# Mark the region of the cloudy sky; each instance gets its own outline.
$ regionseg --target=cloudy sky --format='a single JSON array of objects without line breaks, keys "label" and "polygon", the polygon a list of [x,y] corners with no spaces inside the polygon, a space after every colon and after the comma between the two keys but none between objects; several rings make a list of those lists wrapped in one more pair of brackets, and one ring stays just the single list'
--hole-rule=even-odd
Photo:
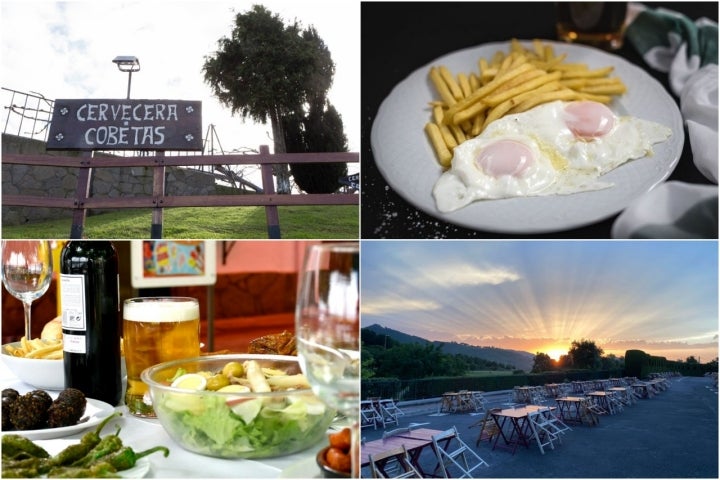
[{"label": "cloudy sky", "polygon": [[704,362],[718,357],[718,255],[716,242],[641,242],[599,241],[563,242],[364,241],[362,245],[362,326],[377,324],[431,340],[464,342],[470,344],[548,353],[552,356],[567,352],[573,340],[590,339],[606,351],[622,357],[627,349],[638,349],[673,360],[694,356]]},{"label": "cloudy sky", "polygon": [[[231,34],[235,13],[245,12],[255,4],[261,4],[287,22],[298,20],[304,28],[312,25],[327,45],[336,64],[336,73],[330,99],[342,116],[351,152],[359,152],[360,122],[359,2],[271,0],[245,1],[196,0],[90,1],[2,0],[0,10],[0,62],[1,86],[14,90],[38,92],[49,98],[126,98],[128,74],[119,72],[111,60],[119,55],[133,55],[140,59],[141,71],[132,75],[132,98],[199,100],[203,101],[203,135],[210,124],[214,124],[224,151],[243,148],[257,149],[260,144],[272,145],[269,126],[257,126],[234,117],[211,96],[211,89],[203,82],[202,71],[204,57],[215,53],[218,39]],[[3,92],[3,107],[7,101]]]}]

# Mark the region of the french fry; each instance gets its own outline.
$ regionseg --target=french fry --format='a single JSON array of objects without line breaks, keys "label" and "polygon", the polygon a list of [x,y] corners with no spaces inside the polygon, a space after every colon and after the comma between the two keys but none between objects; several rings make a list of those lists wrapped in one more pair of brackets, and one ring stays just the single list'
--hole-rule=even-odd
[{"label": "french fry", "polygon": [[449,105],[453,105],[455,103],[455,99],[453,95],[441,75],[439,68],[433,67],[430,72],[430,76],[431,80],[441,97],[443,101]]},{"label": "french fry", "polygon": [[562,78],[566,79],[570,78],[599,77],[603,77],[609,75],[614,69],[614,67],[610,66],[608,67],[591,70],[581,70],[579,69],[563,70]]},{"label": "french fry", "polygon": [[13,356],[27,358],[50,359],[61,359],[63,352],[63,345],[61,340],[53,341],[49,341],[38,339],[28,340],[24,335],[20,341],[19,347],[15,347],[11,345],[5,347],[7,353]]},{"label": "french fry", "polygon": [[449,167],[452,159],[452,155],[445,142],[437,124],[433,123],[427,123],[425,127],[425,131],[431,142],[440,163],[444,167]]},{"label": "french fry", "polygon": [[524,82],[521,84],[511,89],[488,97],[483,100],[484,103],[491,107],[495,106],[513,97],[534,89],[544,84],[552,82],[559,79],[561,75],[560,71],[542,75]]},{"label": "french fry", "polygon": [[510,110],[509,113],[521,113],[541,104],[557,100],[574,100],[578,98],[577,92],[569,89],[560,90],[541,94],[528,99],[519,104]]},{"label": "french fry", "polygon": [[63,346],[61,342],[57,342],[56,344],[37,348],[35,348],[31,351],[24,357],[28,358],[47,358],[51,354],[56,352],[61,351]]},{"label": "french fry", "polygon": [[441,66],[439,69],[440,76],[447,86],[447,87],[455,100],[459,100],[463,98],[463,94],[461,89],[450,71],[445,66]]}]

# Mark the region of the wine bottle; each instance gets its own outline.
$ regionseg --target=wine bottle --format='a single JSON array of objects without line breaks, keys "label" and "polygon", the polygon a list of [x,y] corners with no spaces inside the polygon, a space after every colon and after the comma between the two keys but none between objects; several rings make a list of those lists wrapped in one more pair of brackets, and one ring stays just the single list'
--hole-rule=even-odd
[{"label": "wine bottle", "polygon": [[115,406],[119,404],[122,396],[120,340],[121,336],[118,257],[114,247],[110,241],[69,241],[63,249],[60,258],[61,272],[60,276],[65,384],[66,388],[72,387],[81,391],[89,398],[100,400]]}]

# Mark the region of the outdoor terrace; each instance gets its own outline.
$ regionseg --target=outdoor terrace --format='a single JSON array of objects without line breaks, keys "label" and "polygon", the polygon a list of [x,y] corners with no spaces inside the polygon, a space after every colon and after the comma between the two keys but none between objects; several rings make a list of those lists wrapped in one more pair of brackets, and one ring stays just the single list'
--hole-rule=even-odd
[{"label": "outdoor terrace", "polygon": [[[502,408],[509,400],[511,391],[486,392],[484,410],[449,413],[441,412],[441,399],[397,405],[404,414],[399,416],[397,425],[363,427],[361,434],[364,444],[383,438],[383,433],[401,427],[411,427],[411,432],[422,429],[445,430],[456,427],[461,439],[488,464],[473,471],[471,476],[494,478],[680,478],[718,478],[718,408],[717,383],[713,377],[673,377],[668,380],[668,388],[648,398],[641,398],[612,415],[606,414],[598,415],[599,422],[595,425],[571,423],[571,430],[561,436],[562,443],[542,453],[533,439],[527,447],[520,444],[515,452],[493,447],[494,438],[476,443],[480,428],[476,425],[489,409]],[[431,445],[420,451],[418,463],[424,472],[433,473],[437,461]],[[373,476],[367,464],[361,472],[364,479]],[[551,398],[545,405],[558,406]]]}]

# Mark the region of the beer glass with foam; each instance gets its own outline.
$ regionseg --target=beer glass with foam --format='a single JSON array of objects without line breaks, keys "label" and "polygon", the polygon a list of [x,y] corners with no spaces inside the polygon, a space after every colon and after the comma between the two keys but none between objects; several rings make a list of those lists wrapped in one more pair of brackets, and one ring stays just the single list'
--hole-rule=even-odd
[{"label": "beer glass with foam", "polygon": [[124,302],[123,311],[123,341],[127,372],[127,388],[125,396],[125,403],[132,414],[142,417],[155,417],[149,390],[140,378],[141,372],[150,366],[167,361],[185,358],[197,357],[200,353],[199,328],[199,305],[196,299],[188,297],[147,297],[129,299]]}]

